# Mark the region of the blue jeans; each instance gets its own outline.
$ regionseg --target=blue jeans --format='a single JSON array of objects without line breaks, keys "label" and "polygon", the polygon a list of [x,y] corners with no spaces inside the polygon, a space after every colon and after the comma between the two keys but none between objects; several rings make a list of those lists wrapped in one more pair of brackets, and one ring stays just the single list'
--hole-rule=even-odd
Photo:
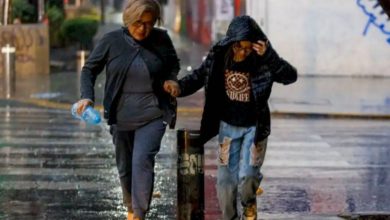
[{"label": "blue jeans", "polygon": [[218,168],[217,181],[217,194],[220,207],[222,211],[224,220],[232,220],[240,218],[237,211],[237,195],[239,194],[242,206],[248,206],[256,203],[256,191],[260,184],[262,177],[260,170],[264,160],[267,143],[267,139],[266,139],[254,144],[254,139],[256,131],[256,126],[246,127],[241,127],[230,125],[222,121],[221,120],[219,134]]},{"label": "blue jeans", "polygon": [[127,207],[129,211],[133,211],[136,216],[144,220],[146,212],[149,210],[154,184],[154,175],[155,155],[159,152],[162,138],[164,134],[166,126],[161,118],[154,120],[143,126],[133,131],[119,131],[113,125],[111,128],[116,154],[116,161],[122,189],[124,203]]}]

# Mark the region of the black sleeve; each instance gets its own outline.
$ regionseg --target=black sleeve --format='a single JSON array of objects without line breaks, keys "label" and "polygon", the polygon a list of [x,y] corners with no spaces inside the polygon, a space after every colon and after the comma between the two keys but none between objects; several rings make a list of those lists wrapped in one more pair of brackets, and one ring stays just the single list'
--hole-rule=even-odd
[{"label": "black sleeve", "polygon": [[286,85],[295,82],[297,79],[297,70],[290,64],[278,55],[276,51],[272,48],[271,44],[269,44],[269,46],[266,52],[263,57],[263,61],[268,65],[271,71],[271,76],[275,82],[282,83]]},{"label": "black sleeve", "polygon": [[210,67],[212,60],[212,53],[209,53],[207,57],[202,63],[199,68],[195,69],[192,73],[192,74],[187,75],[181,79],[179,80],[179,84],[181,91],[180,97],[182,97],[190,95],[194,93],[205,85],[206,79],[207,76],[210,69]]},{"label": "black sleeve", "polygon": [[97,44],[96,47],[92,51],[85,64],[82,69],[81,73],[80,86],[81,98],[86,99],[91,99],[93,102],[95,98],[94,93],[94,87],[97,76],[101,73],[103,69],[107,62],[107,56],[109,48],[109,38],[106,34]]}]

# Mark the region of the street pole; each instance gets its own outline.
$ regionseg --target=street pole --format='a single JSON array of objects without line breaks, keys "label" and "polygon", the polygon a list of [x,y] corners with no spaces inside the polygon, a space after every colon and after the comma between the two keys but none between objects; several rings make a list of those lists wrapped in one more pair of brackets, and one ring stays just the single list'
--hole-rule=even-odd
[{"label": "street pole", "polygon": [[14,95],[15,91],[15,47],[12,47],[8,44],[5,45],[7,46],[3,47],[2,47],[1,51],[4,55],[4,61],[3,72],[5,76],[4,84],[5,91],[5,95],[6,99],[9,99]]},{"label": "street pole", "polygon": [[44,18],[44,12],[45,14],[44,9],[44,0],[38,0],[38,22],[42,22]]},{"label": "street pole", "polygon": [[10,7],[12,2],[11,1],[13,0],[4,0],[3,15],[3,25],[5,26],[9,24],[10,16],[11,12],[10,14],[10,8],[12,7]]},{"label": "street pole", "polygon": [[77,53],[77,69],[76,69],[78,74],[81,74],[82,67],[84,66],[85,62],[88,57],[89,53],[89,51],[85,50],[78,50]]},{"label": "street pole", "polygon": [[105,6],[106,2],[105,0],[101,0],[101,25],[104,25],[105,23]]}]

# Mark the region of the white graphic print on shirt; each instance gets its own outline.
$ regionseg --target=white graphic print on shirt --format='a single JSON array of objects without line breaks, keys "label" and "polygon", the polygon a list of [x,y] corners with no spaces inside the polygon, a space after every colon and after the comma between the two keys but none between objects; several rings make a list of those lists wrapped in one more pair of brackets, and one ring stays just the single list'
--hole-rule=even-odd
[{"label": "white graphic print on shirt", "polygon": [[228,68],[225,72],[225,87],[228,98],[233,101],[245,102],[249,102],[250,100],[250,88],[249,73],[245,73],[236,71],[228,70]]}]

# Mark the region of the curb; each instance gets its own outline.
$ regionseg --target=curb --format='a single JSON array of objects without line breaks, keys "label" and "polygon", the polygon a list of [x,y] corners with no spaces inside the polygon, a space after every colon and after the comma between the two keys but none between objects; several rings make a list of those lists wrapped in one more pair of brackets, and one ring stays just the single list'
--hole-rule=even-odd
[{"label": "curb", "polygon": [[[278,111],[271,111],[271,116],[281,118],[312,118],[345,119],[359,119],[382,120],[390,120],[390,114],[386,115],[387,114],[376,114],[350,113],[342,113],[332,112],[328,113],[312,112],[292,112],[284,111],[286,112]],[[39,99],[9,99],[11,100],[1,99],[7,101],[16,101],[25,104],[30,104],[42,107],[69,110],[73,104]],[[204,109],[200,107],[194,107],[184,106],[182,107],[178,107],[178,114],[187,114],[185,115],[192,114],[201,115]],[[95,108],[102,112],[103,106],[98,104]]]},{"label": "curb", "polygon": [[273,111],[275,112],[271,112],[271,115],[275,117],[279,117],[304,118],[319,118],[340,119],[361,119],[382,120],[390,120],[390,113],[389,115],[383,114],[373,114],[353,113],[339,113],[335,112],[325,113],[305,112],[287,112],[289,111],[283,112],[278,111],[280,112]]}]

